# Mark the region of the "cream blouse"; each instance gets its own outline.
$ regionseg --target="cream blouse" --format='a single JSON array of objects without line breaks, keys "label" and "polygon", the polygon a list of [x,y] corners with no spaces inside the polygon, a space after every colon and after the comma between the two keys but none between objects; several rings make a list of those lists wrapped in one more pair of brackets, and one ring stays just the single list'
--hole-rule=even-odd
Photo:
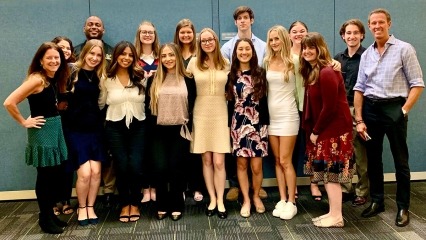
[{"label": "cream blouse", "polygon": [[[146,117],[144,109],[145,99],[145,94],[143,93],[139,94],[139,88],[135,86],[131,87],[132,83],[129,78],[126,88],[122,85],[117,77],[114,77],[101,80],[101,91],[100,96],[98,102],[100,109],[104,108],[106,103],[108,106],[106,117],[106,121],[119,121],[125,118],[125,122],[128,129],[132,121],[133,117],[140,121],[145,120]],[[147,85],[144,82],[143,85]]]}]

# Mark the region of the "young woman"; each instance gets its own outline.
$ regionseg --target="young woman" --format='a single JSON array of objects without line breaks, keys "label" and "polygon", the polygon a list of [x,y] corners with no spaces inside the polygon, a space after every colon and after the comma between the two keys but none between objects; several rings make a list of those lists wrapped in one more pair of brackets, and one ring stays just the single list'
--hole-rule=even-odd
[{"label": "young woman", "polygon": [[[62,129],[61,118],[57,109],[57,96],[59,92],[65,92],[66,81],[69,74],[69,70],[63,53],[59,46],[51,42],[46,42],[41,45],[35,54],[29,67],[26,79],[22,84],[6,98],[4,105],[11,117],[22,126],[27,129],[28,139],[25,155],[27,165],[31,165],[37,168],[37,177],[35,190],[40,211],[39,216],[39,225],[44,232],[52,234],[58,234],[63,232],[62,227],[67,226],[67,223],[59,220],[52,211],[52,208],[61,196],[59,190],[64,186],[63,177],[65,173],[63,163],[67,158],[67,150]],[[17,105],[27,98],[30,106],[30,116],[26,119],[22,116]]]},{"label": "young woman", "polygon": [[280,196],[280,201],[276,204],[273,216],[288,220],[293,218],[297,213],[297,209],[295,201],[296,179],[296,174],[292,162],[292,156],[299,128],[299,118],[296,101],[295,71],[297,71],[294,66],[291,54],[291,43],[289,35],[287,31],[284,27],[278,25],[269,29],[267,36],[268,41],[266,51],[266,56],[264,62],[264,66],[266,70],[266,76],[268,83],[268,104],[270,119],[270,124],[268,128],[269,141],[275,158],[275,170]]},{"label": "young woman", "polygon": [[69,156],[77,171],[76,189],[78,202],[78,221],[79,225],[84,226],[89,224],[97,224],[99,220],[94,210],[94,206],[100,183],[101,162],[106,159],[105,149],[103,145],[102,134],[104,120],[98,105],[98,100],[100,92],[100,81],[105,75],[105,66],[106,64],[102,41],[94,39],[88,41],[83,48],[76,63],[73,63],[70,88],[70,94],[68,98],[68,107],[64,115],[64,125],[68,132],[67,136],[69,147]]},{"label": "young woman", "polygon": [[323,180],[328,197],[329,203],[329,212],[326,214],[314,219],[314,225],[318,227],[343,227],[344,225],[342,214],[342,195],[340,182],[347,182],[351,180],[353,171],[349,163],[353,153],[352,140],[352,120],[346,96],[344,83],[340,72],[334,71],[331,65],[332,61],[326,44],[323,37],[318,33],[311,32],[307,34],[302,41],[302,50],[300,62],[300,72],[304,80],[305,86],[305,101],[303,115],[303,128],[305,129],[307,141],[306,152],[308,159],[305,165],[305,173],[313,176],[312,181],[316,183]]},{"label": "young woman", "polygon": [[188,64],[192,57],[196,55],[197,48],[197,44],[196,33],[195,28],[191,20],[187,19],[181,19],[177,24],[175,33],[174,38],[174,43],[178,45],[180,49],[183,59],[185,69],[188,65]]},{"label": "young woman", "polygon": [[[160,47],[158,34],[152,22],[146,21],[142,21],[139,25],[136,34],[134,42],[137,54],[138,64],[143,68],[144,72],[144,76],[147,78],[152,76],[157,70],[159,63],[159,49]],[[147,165],[143,167],[146,169],[143,179],[142,183],[143,191],[143,197],[141,201],[143,203],[151,201],[156,201],[156,189],[152,187],[153,183],[152,181],[152,177],[149,170],[151,167],[148,160]]]},{"label": "young woman", "polygon": [[189,142],[191,139],[189,129],[192,129],[192,112],[194,105],[196,94],[196,88],[193,78],[189,78],[184,68],[181,54],[176,44],[169,43],[162,46],[160,50],[159,67],[154,77],[148,80],[145,112],[146,112],[148,124],[148,137],[151,141],[151,145],[149,149],[152,163],[152,171],[153,181],[157,190],[157,218],[160,220],[165,218],[169,213],[172,220],[176,221],[181,218],[184,208],[184,200],[182,194],[185,189],[184,170],[189,152]]},{"label": "young woman", "polygon": [[139,205],[141,197],[142,166],[144,154],[145,140],[145,112],[144,108],[145,94],[145,89],[143,85],[143,70],[137,65],[136,50],[132,43],[125,41],[121,41],[114,48],[111,62],[106,79],[101,81],[101,92],[99,100],[99,105],[101,109],[107,104],[108,108],[106,114],[106,123],[105,130],[109,149],[114,159],[117,185],[121,207],[121,211],[119,219],[122,222],[135,222],[140,218]]},{"label": "young woman", "polygon": [[[185,68],[187,68],[188,64],[192,57],[196,55],[197,45],[196,32],[195,27],[192,22],[188,19],[181,19],[177,24],[174,37],[174,43],[179,46]],[[203,200],[202,188],[203,175],[201,170],[202,168],[202,162],[200,154],[190,154],[189,158],[190,164],[187,165],[185,174],[187,182],[187,192],[192,195],[194,201],[199,202]]]},{"label": "young woman", "polygon": [[191,152],[201,154],[203,165],[203,175],[210,198],[210,203],[206,210],[206,216],[212,216],[217,209],[219,218],[223,219],[227,218],[227,213],[224,204],[223,198],[226,180],[225,163],[225,154],[230,152],[229,128],[227,126],[227,106],[224,91],[229,71],[229,62],[221,55],[219,41],[215,32],[209,28],[201,30],[197,44],[197,57],[193,57],[189,63],[188,68],[188,72],[192,73],[195,79],[197,90],[197,96],[194,108],[193,140],[191,143]]},{"label": "young woman", "polygon": [[[70,165],[66,163],[66,171],[64,175],[63,174],[64,185],[58,190],[62,192],[60,198],[56,204],[53,209],[55,215],[66,214],[66,215],[70,214],[74,212],[70,202],[74,177],[74,171],[68,167]],[[57,36],[51,41],[57,44],[61,48],[63,52],[65,57],[66,62],[70,67],[70,64],[75,62],[74,49],[72,42],[70,39],[64,36]],[[66,93],[58,96],[58,110],[60,110],[60,115],[65,110],[68,104],[66,100]],[[66,134],[65,130],[63,134]]]},{"label": "young woman", "polygon": [[242,217],[250,217],[250,209],[249,186],[247,170],[249,161],[252,173],[253,202],[258,213],[265,213],[265,208],[259,196],[259,192],[263,178],[262,163],[262,157],[268,156],[268,140],[267,125],[269,125],[269,117],[266,93],[267,89],[266,85],[266,74],[264,69],[258,66],[258,62],[256,53],[253,44],[250,39],[243,38],[236,41],[235,47],[233,53],[231,69],[228,78],[228,82],[226,86],[226,95],[228,102],[228,124],[231,128],[232,149],[232,153],[237,159],[237,174],[239,183],[244,200],[240,213]]}]

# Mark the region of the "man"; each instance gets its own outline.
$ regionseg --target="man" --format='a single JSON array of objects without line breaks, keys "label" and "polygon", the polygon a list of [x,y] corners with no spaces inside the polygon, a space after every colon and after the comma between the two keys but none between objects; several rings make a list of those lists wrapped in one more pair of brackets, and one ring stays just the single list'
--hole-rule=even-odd
[{"label": "man", "polygon": [[368,173],[370,184],[371,205],[362,212],[362,216],[366,218],[374,216],[385,210],[384,203],[384,183],[382,156],[384,135],[387,135],[395,164],[397,186],[396,199],[398,210],[396,217],[395,224],[400,227],[406,226],[409,222],[410,186],[410,171],[408,161],[408,149],[406,139],[408,114],[420,96],[424,88],[424,82],[420,66],[414,48],[409,44],[397,39],[393,35],[389,35],[389,30],[391,26],[391,17],[388,11],[384,9],[375,9],[369,14],[368,25],[375,41],[363,54],[361,58],[357,82],[354,88],[355,92],[354,101],[357,131],[362,138],[366,140],[366,147],[368,160]]},{"label": "man", "polygon": [[83,31],[86,37],[86,41],[78,45],[74,48],[74,53],[76,57],[78,57],[82,49],[85,45],[88,39],[89,40],[94,39],[98,39],[102,41],[104,45],[105,57],[108,62],[108,64],[111,59],[111,57],[113,49],[109,44],[105,43],[102,39],[103,35],[105,32],[104,26],[102,21],[99,17],[95,16],[90,16],[86,21],[84,27],[83,26]]},{"label": "man", "polygon": [[333,58],[341,63],[342,74],[345,83],[347,99],[349,104],[353,119],[354,127],[354,137],[353,141],[355,157],[356,168],[358,179],[355,189],[355,196],[353,196],[354,192],[353,186],[351,182],[349,183],[341,184],[342,188],[342,198],[344,202],[347,201],[352,200],[352,205],[355,206],[363,205],[367,202],[368,189],[367,160],[364,142],[356,131],[356,124],[353,104],[354,100],[354,92],[353,88],[357,80],[358,71],[362,53],[366,50],[361,44],[365,37],[365,27],[359,19],[349,19],[341,27],[339,33],[343,40],[346,44],[347,48],[338,54]]},{"label": "man", "polygon": [[[234,22],[238,30],[237,35],[232,38],[221,47],[221,54],[231,62],[235,44],[238,39],[245,38],[251,39],[258,57],[258,62],[259,66],[263,66],[263,59],[265,55],[266,43],[254,35],[251,30],[251,27],[254,22],[254,13],[250,7],[246,6],[240,6],[235,9],[233,14]],[[227,175],[229,179],[230,188],[226,196],[227,201],[236,201],[238,198],[239,192],[237,179],[236,174],[236,161],[228,154],[226,154],[226,158],[230,160],[225,160],[226,164],[226,169]],[[267,193],[262,187],[260,190],[259,197],[263,199],[267,198]]]},{"label": "man", "polygon": [[[103,42],[105,54],[105,58],[109,64],[112,56],[113,48],[102,40],[103,35],[105,32],[104,26],[102,21],[99,17],[95,16],[90,16],[86,21],[84,26],[83,31],[86,37],[86,41],[78,45],[74,49],[74,53],[78,58],[78,56],[88,40],[94,39],[98,39]],[[109,160],[110,164],[103,165],[101,174],[103,180],[104,202],[107,207],[112,207],[113,196],[115,191],[115,174],[113,168],[113,164],[111,156],[109,156]]]}]

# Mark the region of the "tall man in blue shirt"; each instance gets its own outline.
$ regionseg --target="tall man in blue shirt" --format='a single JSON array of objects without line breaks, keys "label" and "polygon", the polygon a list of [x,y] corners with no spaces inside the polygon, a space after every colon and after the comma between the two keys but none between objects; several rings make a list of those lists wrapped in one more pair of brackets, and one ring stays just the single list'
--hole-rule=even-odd
[{"label": "tall man in blue shirt", "polygon": [[[346,44],[347,48],[338,54],[333,58],[341,63],[341,68],[346,90],[347,99],[349,104],[353,120],[355,120],[354,109],[354,92],[353,88],[357,80],[357,78],[361,56],[365,49],[361,44],[365,37],[365,29],[363,23],[358,19],[350,19],[343,23],[340,29],[339,33],[343,40]],[[343,201],[352,200],[352,206],[364,205],[367,201],[368,191],[367,159],[364,142],[356,132],[355,121],[354,121],[354,136],[353,143],[354,147],[356,168],[358,179],[355,189],[355,197],[354,194],[354,190],[352,182],[342,184],[342,197]]]},{"label": "tall man in blue shirt", "polygon": [[[257,37],[252,33],[251,27],[254,22],[254,13],[250,7],[246,6],[240,6],[235,9],[233,14],[234,22],[238,30],[237,35],[224,44],[221,48],[221,52],[223,56],[231,62],[232,62],[232,55],[234,50],[235,44],[238,39],[245,38],[251,39],[258,57],[258,65],[262,66],[264,57],[265,55],[266,43]],[[236,177],[236,162],[231,160],[226,162],[226,170],[229,182],[230,188],[225,198],[229,201],[237,201],[239,193],[238,184]],[[265,199],[267,195],[266,191],[261,187],[259,195],[261,199]],[[226,156],[228,159],[230,156],[228,153]]]},{"label": "tall man in blue shirt", "polygon": [[384,134],[388,138],[395,165],[397,186],[396,199],[398,210],[396,217],[395,224],[400,227],[406,226],[409,222],[410,186],[410,175],[408,149],[406,140],[407,136],[407,126],[408,114],[420,96],[424,88],[423,75],[413,47],[409,44],[397,39],[393,35],[389,35],[389,30],[391,26],[391,17],[388,11],[384,9],[375,9],[369,14],[368,25],[375,40],[373,44],[366,49],[361,58],[357,82],[354,88],[355,92],[354,101],[357,128],[358,134],[366,140],[366,146],[368,162],[368,173],[370,184],[371,205],[362,212],[362,216],[366,218],[374,216],[385,210],[384,201],[384,183],[382,156]]}]

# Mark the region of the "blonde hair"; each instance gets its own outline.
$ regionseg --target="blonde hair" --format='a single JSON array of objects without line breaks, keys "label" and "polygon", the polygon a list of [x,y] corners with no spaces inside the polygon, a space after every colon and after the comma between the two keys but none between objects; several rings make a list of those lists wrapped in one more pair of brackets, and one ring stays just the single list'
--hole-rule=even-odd
[{"label": "blonde hair", "polygon": [[[285,68],[284,69],[284,82],[288,82],[290,77],[289,76],[291,72],[294,74],[294,65],[291,53],[291,42],[288,31],[284,27],[280,25],[275,25],[268,30],[266,39],[267,39],[266,55],[264,61],[264,69],[268,70],[272,57],[276,56],[282,59],[284,63]],[[277,32],[279,40],[282,42],[281,48],[278,53],[273,50],[269,43],[269,37],[272,31]]]},{"label": "blonde hair", "polygon": [[197,42],[197,60],[196,64],[198,69],[203,70],[208,70],[208,65],[207,67],[204,63],[208,57],[207,53],[202,50],[201,43],[201,35],[205,32],[210,32],[213,36],[215,44],[215,49],[213,52],[213,62],[215,65],[215,69],[220,70],[226,69],[225,68],[227,64],[220,50],[220,45],[217,34],[210,28],[205,28],[200,31],[199,36]]},{"label": "blonde hair", "polygon": [[158,103],[159,93],[167,74],[167,68],[163,65],[162,60],[162,52],[164,48],[168,47],[174,53],[176,61],[176,67],[175,65],[176,73],[176,78],[178,82],[183,78],[191,76],[185,70],[181,52],[180,51],[178,46],[174,43],[168,43],[162,45],[160,49],[159,64],[149,91],[151,98],[151,100],[149,104],[151,111],[153,115],[157,115],[158,111]]},{"label": "blonde hair", "polygon": [[154,36],[155,38],[153,43],[152,44],[153,57],[156,59],[159,57],[159,53],[160,45],[158,34],[154,25],[152,22],[147,21],[143,20],[139,25],[137,29],[134,41],[134,44],[136,49],[137,55],[138,53],[137,58],[140,58],[142,55],[143,54],[142,49],[142,43],[140,39],[141,26],[146,25],[152,26],[154,29]]},{"label": "blonde hair", "polygon": [[95,67],[96,74],[99,79],[100,80],[106,76],[106,61],[105,57],[104,46],[102,41],[97,39],[92,39],[87,41],[82,50],[77,61],[73,65],[72,75],[74,76],[74,79],[71,79],[71,92],[75,91],[74,90],[74,86],[78,80],[78,74],[85,64],[85,59],[86,57],[90,52],[93,48],[98,47],[101,49],[102,55],[102,59],[100,63]]}]

